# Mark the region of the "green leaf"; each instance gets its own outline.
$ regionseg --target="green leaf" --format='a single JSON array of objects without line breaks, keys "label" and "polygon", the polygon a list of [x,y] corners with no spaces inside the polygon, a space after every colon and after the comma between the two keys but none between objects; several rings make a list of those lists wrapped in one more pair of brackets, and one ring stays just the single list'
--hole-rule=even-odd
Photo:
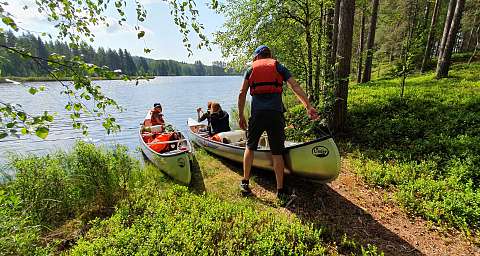
[{"label": "green leaf", "polygon": [[21,127],[21,132],[24,136],[25,135],[29,132],[28,131],[24,126],[22,129]]},{"label": "green leaf", "polygon": [[26,122],[26,114],[23,112],[18,112],[17,115],[19,119],[20,120],[24,122],[25,120]]},{"label": "green leaf", "polygon": [[9,135],[5,132],[1,132],[0,135],[0,139],[2,139],[8,136]]},{"label": "green leaf", "polygon": [[3,17],[2,20],[3,23],[10,26],[10,24],[13,24],[14,22],[14,20],[10,17]]},{"label": "green leaf", "polygon": [[38,90],[41,91],[45,91],[46,87],[43,85],[41,86],[39,86]]},{"label": "green leaf", "polygon": [[144,37],[145,33],[144,31],[140,31],[137,35],[138,39],[140,39],[140,38]]},{"label": "green leaf", "polygon": [[38,90],[36,88],[32,87],[31,86],[29,90],[28,91],[28,92],[33,95],[37,93]]},{"label": "green leaf", "polygon": [[47,127],[38,127],[35,132],[36,135],[42,139],[44,139],[48,136],[49,130]]},{"label": "green leaf", "polygon": [[78,112],[78,110],[79,112],[81,108],[81,104],[79,103],[75,103],[74,106],[74,110]]}]

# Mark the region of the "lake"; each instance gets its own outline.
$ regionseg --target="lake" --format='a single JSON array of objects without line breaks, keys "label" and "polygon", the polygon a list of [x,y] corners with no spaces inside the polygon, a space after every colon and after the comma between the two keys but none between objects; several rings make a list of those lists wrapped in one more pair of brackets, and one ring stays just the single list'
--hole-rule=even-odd
[{"label": "lake", "polygon": [[[148,81],[141,81],[137,86],[134,81],[96,81],[95,83],[101,86],[106,95],[113,98],[124,108],[123,112],[113,112],[114,116],[121,127],[121,131],[115,134],[107,135],[100,120],[90,117],[82,117],[89,127],[89,137],[84,137],[79,130],[73,129],[69,114],[64,108],[66,101],[60,94],[61,84],[54,82],[38,82],[19,85],[0,83],[0,98],[2,102],[17,103],[22,105],[25,111],[32,113],[41,113],[45,110],[52,112],[57,112],[54,122],[51,126],[49,136],[44,140],[32,135],[23,136],[19,139],[12,137],[7,137],[0,141],[0,163],[5,163],[8,152],[44,154],[59,149],[68,149],[76,140],[81,139],[103,145],[124,144],[130,148],[131,152],[135,152],[139,144],[137,134],[139,126],[149,109],[157,102],[162,104],[166,121],[171,123],[183,132],[187,130],[187,118],[196,116],[196,108],[201,107],[205,110],[208,101],[218,101],[224,110],[230,112],[233,106],[236,106],[238,93],[242,82],[242,76],[227,76],[225,77],[157,77]],[[48,89],[33,96],[27,92],[30,85],[36,86],[45,85]],[[139,156],[138,152],[133,154]]]}]

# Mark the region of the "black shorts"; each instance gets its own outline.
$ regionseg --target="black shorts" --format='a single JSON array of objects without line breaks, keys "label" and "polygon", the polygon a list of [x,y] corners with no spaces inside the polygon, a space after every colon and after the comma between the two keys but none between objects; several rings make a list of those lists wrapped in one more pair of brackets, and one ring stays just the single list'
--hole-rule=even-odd
[{"label": "black shorts", "polygon": [[285,135],[284,130],[285,124],[285,120],[283,116],[283,113],[275,111],[258,111],[251,116],[249,120],[248,126],[247,141],[247,147],[250,149],[255,150],[257,149],[259,140],[263,132],[266,131],[270,148],[273,155],[282,155],[284,151]]}]

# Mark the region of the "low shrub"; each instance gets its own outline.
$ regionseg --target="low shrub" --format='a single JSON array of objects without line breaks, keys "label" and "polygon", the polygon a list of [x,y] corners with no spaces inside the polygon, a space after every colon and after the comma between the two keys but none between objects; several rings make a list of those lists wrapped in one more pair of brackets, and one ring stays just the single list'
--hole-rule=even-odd
[{"label": "low shrub", "polygon": [[327,252],[322,239],[322,230],[301,224],[297,218],[283,216],[268,210],[260,212],[244,201],[235,203],[222,201],[210,195],[198,195],[188,192],[187,188],[179,186],[175,186],[159,193],[155,187],[145,188],[132,198],[133,205],[122,204],[111,218],[103,221],[95,221],[94,226],[72,251],[72,255],[120,255],[143,254],[176,255],[292,255],[321,255]]},{"label": "low shrub", "polygon": [[[357,172],[370,184],[379,186],[396,188],[398,202],[411,211],[433,221],[464,229],[478,229],[480,221],[480,96],[479,92],[480,86],[480,63],[453,65],[449,78],[436,80],[433,73],[422,75],[414,75],[407,80],[404,98],[400,98],[400,79],[377,80],[362,84],[351,84],[349,92],[348,126],[346,137],[339,140],[342,148],[348,149],[349,161]],[[289,139],[312,138],[316,132],[311,128],[312,124],[301,112],[301,105],[295,108],[290,108],[286,119],[298,129],[294,132],[286,131]]]},{"label": "low shrub", "polygon": [[16,155],[11,156],[9,163],[15,178],[7,178],[5,183],[0,186],[0,202],[2,206],[0,224],[0,254],[15,255],[23,255],[42,251],[39,240],[41,235],[64,224],[68,220],[78,218],[86,223],[93,217],[108,215],[112,213],[117,202],[128,195],[128,191],[146,181],[144,175],[148,168],[141,172],[142,169],[137,160],[128,155],[126,147],[118,146],[110,150],[101,148],[79,141],[70,152],[59,152],[43,156],[30,155],[26,156]]}]

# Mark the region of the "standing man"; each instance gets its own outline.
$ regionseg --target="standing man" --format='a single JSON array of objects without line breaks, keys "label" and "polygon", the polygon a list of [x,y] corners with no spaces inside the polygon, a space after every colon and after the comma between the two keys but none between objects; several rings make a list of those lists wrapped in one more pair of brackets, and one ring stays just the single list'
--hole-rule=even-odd
[{"label": "standing man", "polygon": [[284,81],[286,81],[297,97],[304,105],[310,118],[314,120],[319,118],[317,112],[311,105],[304,91],[286,68],[274,59],[270,50],[267,46],[261,45],[254,52],[252,67],[248,69],[245,75],[238,99],[239,119],[240,128],[244,130],[247,128],[244,113],[244,109],[247,91],[249,90],[252,97],[251,110],[251,116],[248,123],[247,146],[244,154],[243,165],[243,171],[244,175],[240,185],[240,188],[243,195],[248,195],[252,193],[249,187],[249,181],[251,168],[254,156],[254,151],[258,146],[258,142],[263,132],[266,130],[273,159],[273,167],[276,175],[277,191],[277,198],[283,202],[290,196],[285,190],[283,181],[284,171],[284,161],[283,156],[285,137],[284,131],[285,123],[283,114],[284,110],[282,99],[282,86]]}]

